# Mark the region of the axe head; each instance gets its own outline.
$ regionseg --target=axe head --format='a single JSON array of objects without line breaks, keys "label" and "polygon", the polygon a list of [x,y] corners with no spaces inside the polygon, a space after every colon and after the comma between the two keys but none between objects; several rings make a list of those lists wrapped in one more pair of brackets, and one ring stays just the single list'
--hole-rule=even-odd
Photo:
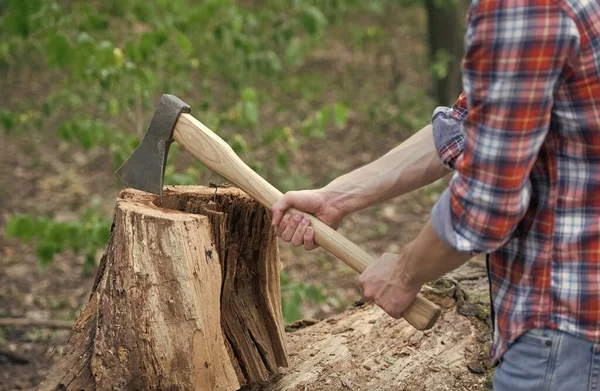
[{"label": "axe head", "polygon": [[175,96],[166,94],[161,97],[147,132],[142,141],[124,164],[115,173],[126,186],[159,195],[162,202],[162,194],[164,173],[170,145],[173,141],[172,136],[175,126],[181,113],[190,113],[190,106]]}]

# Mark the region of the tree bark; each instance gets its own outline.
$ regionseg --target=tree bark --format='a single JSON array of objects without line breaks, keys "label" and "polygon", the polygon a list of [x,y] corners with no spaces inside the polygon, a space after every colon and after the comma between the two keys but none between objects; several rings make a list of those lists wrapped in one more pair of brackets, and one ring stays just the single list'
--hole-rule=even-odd
[{"label": "tree bark", "polygon": [[110,241],[100,264],[89,302],[73,328],[66,355],[52,368],[38,390],[234,390],[268,379],[287,363],[280,300],[278,249],[267,211],[237,189],[190,187],[169,188],[164,194],[162,206],[157,206],[157,197],[130,189],[122,191],[117,201]]},{"label": "tree bark", "polygon": [[433,72],[433,76],[436,96],[438,103],[442,105],[451,105],[462,91],[462,78],[461,63],[464,53],[464,39],[466,16],[469,0],[425,0],[425,6],[428,17],[429,39],[430,58],[433,66],[437,62],[446,72]]}]

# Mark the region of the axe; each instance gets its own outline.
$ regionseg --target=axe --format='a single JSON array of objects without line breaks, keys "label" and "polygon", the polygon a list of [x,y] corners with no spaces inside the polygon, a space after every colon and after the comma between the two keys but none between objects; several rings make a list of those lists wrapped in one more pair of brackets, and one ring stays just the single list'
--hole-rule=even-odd
[{"label": "axe", "polygon": [[[228,144],[202,123],[190,115],[190,107],[185,103],[173,95],[162,95],[145,137],[126,162],[115,172],[126,186],[156,194],[162,199],[163,179],[170,144],[175,140],[195,158],[214,172],[236,185],[268,209],[283,196],[281,192],[257,174],[238,157]],[[358,273],[362,273],[373,258],[355,244],[324,223],[313,216],[309,216],[316,243],[340,259]],[[402,314],[406,321],[419,330],[426,330],[432,328],[441,313],[440,308],[419,294],[414,301]]]}]

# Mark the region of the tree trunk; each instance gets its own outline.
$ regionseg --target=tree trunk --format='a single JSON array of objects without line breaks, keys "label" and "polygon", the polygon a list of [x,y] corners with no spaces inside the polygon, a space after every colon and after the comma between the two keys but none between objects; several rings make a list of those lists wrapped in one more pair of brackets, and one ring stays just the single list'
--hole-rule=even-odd
[{"label": "tree trunk", "polygon": [[464,35],[467,9],[470,1],[466,0],[425,0],[425,7],[427,11],[429,32],[429,47],[437,102],[442,105],[451,105],[462,91],[462,80],[461,61],[464,54]]},{"label": "tree trunk", "polygon": [[73,328],[66,355],[52,369],[38,390],[237,390],[244,386],[269,379],[279,368],[287,365],[280,300],[278,248],[266,210],[238,190],[221,188],[183,187],[166,190],[161,207],[155,205],[157,197],[133,190],[124,190],[117,201],[110,241],[99,267],[90,300]]}]

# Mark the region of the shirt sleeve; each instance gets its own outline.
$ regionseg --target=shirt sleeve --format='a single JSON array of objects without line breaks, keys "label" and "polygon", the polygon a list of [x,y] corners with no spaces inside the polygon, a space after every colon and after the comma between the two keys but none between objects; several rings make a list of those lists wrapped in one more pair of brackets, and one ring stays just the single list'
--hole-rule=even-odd
[{"label": "shirt sleeve", "polygon": [[455,169],[455,161],[462,152],[464,145],[464,137],[463,122],[468,112],[466,96],[464,91],[450,108],[442,106],[435,109],[432,119],[432,129],[435,145],[442,163],[449,169]]},{"label": "shirt sleeve", "polygon": [[432,210],[433,227],[440,239],[458,251],[479,252],[492,252],[507,242],[526,212],[531,198],[530,172],[549,130],[553,103],[553,94],[567,60],[578,43],[578,31],[574,22],[551,0],[500,1],[494,0],[476,0],[471,7],[465,40],[466,52],[463,64],[463,81],[468,109],[462,122],[462,152],[447,152],[448,158],[440,149],[442,158],[457,169],[449,185]]}]

